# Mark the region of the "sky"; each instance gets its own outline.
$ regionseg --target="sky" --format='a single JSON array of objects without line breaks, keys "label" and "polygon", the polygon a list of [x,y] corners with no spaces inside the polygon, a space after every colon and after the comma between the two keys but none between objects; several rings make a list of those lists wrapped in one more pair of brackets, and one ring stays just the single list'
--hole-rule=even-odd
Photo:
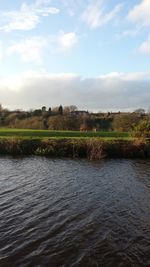
[{"label": "sky", "polygon": [[42,107],[43,105],[48,107],[74,105],[81,109],[92,111],[130,111],[140,108],[149,109],[150,103],[150,0],[54,0],[0,0],[0,103],[5,107],[12,109],[24,109],[28,110]]}]

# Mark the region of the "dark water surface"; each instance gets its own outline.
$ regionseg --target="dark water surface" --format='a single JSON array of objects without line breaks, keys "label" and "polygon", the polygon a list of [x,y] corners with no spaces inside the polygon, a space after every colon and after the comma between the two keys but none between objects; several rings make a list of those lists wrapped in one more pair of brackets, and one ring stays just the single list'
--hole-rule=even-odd
[{"label": "dark water surface", "polygon": [[98,266],[102,267],[109,266],[111,267],[150,266],[150,161],[136,160],[108,160],[97,163],[94,163],[82,160],[54,160],[37,157],[15,159],[17,158],[0,157],[0,267],[23,267],[28,266],[73,267],[77,266],[90,267]]}]

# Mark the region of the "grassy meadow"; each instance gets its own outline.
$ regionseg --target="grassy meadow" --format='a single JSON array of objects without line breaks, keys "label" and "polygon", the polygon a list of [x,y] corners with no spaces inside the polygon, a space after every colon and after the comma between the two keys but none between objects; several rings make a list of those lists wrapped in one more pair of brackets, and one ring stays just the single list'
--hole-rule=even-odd
[{"label": "grassy meadow", "polygon": [[71,131],[56,131],[42,130],[38,130],[20,129],[4,128],[0,128],[0,138],[12,138],[10,137],[17,138],[35,138],[39,139],[48,138],[61,138],[59,139],[66,138],[93,138],[112,139],[129,139],[129,133],[125,132],[103,132],[105,131],[97,132],[93,132],[87,131],[89,132]]}]

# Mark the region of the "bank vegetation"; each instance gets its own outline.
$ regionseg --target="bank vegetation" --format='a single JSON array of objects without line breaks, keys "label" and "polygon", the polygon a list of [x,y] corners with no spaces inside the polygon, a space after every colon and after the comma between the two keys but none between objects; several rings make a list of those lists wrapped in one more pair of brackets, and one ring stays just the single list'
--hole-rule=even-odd
[{"label": "bank vegetation", "polygon": [[4,139],[0,138],[0,154],[15,155],[25,155],[30,156],[30,155],[55,157],[59,158],[63,157],[70,158],[86,158],[90,160],[100,160],[106,158],[150,158],[150,143],[147,139],[147,141],[137,139],[131,140],[104,140],[97,138],[85,138],[75,139],[71,138],[63,139],[58,138],[54,139],[26,139],[12,138]]}]

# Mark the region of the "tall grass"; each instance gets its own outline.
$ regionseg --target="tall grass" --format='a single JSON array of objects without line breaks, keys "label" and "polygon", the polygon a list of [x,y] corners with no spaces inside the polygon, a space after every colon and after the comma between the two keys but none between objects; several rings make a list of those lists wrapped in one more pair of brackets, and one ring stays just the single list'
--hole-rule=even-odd
[{"label": "tall grass", "polygon": [[83,158],[87,158],[90,160],[100,160],[104,158],[150,158],[150,143],[141,141],[141,142],[128,141],[122,140],[123,141],[114,140],[109,141],[97,139],[84,139],[86,138],[80,139],[48,139],[50,140],[44,139],[26,139],[11,138],[7,139],[0,139],[0,154],[21,155],[35,155],[55,157],[60,157]]}]

